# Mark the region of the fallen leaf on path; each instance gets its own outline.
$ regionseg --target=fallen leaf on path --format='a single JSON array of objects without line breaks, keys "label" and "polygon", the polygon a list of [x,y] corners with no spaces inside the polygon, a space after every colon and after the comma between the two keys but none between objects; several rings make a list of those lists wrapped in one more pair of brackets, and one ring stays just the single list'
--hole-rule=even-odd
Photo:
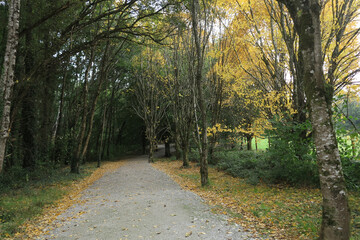
[{"label": "fallen leaf on path", "polygon": [[[15,239],[37,239],[41,235],[45,234],[47,228],[51,227],[59,227],[52,222],[62,213],[75,203],[81,204],[85,204],[87,200],[81,201],[80,199],[82,190],[83,191],[94,182],[102,177],[106,173],[112,172],[121,166],[125,164],[125,161],[120,161],[116,162],[104,162],[102,166],[94,170],[91,175],[83,179],[72,184],[66,186],[62,186],[63,190],[68,192],[68,194],[54,204],[46,207],[43,210],[43,214],[34,219],[27,221],[23,225],[19,227],[22,231],[15,234]],[[86,212],[80,212],[70,218],[75,218],[85,213]],[[65,222],[69,220],[69,218],[64,221]]]},{"label": "fallen leaf on path", "polygon": [[185,237],[188,237],[192,235],[192,231],[188,232],[185,234]]}]

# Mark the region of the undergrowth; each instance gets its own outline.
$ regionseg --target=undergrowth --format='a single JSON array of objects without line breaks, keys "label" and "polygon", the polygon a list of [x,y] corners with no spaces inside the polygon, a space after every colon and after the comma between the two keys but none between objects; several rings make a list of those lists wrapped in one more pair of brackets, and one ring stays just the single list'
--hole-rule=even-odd
[{"label": "undergrowth", "polygon": [[87,176],[96,169],[95,163],[83,165],[81,170],[82,174],[71,174],[68,168],[52,169],[37,169],[37,171],[32,173],[21,169],[13,169],[11,171],[1,175],[0,182],[0,188],[1,192],[0,199],[0,239],[4,238],[8,238],[14,235],[19,229],[18,229],[25,221],[29,220],[42,213],[44,207],[54,203],[67,193],[64,187],[69,185]]},{"label": "undergrowth", "polygon": [[247,183],[256,184],[263,182],[273,184],[284,183],[294,185],[300,185],[317,187],[319,183],[316,162],[311,160],[305,160],[301,161],[289,158],[286,160],[281,161],[281,156],[270,155],[268,152],[240,151],[218,151],[214,153],[214,158],[217,158],[218,164],[218,168],[231,174],[232,176],[246,179]]}]

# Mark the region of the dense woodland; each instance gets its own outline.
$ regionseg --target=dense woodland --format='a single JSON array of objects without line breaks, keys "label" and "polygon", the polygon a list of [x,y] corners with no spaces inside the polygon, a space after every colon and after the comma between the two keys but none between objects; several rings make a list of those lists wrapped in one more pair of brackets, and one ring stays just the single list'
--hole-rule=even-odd
[{"label": "dense woodland", "polygon": [[[359,82],[356,77],[359,70],[359,0],[324,1],[306,0],[201,1],[197,0],[176,1],[128,0],[9,0],[0,2],[0,68],[3,96],[1,103],[2,114],[0,148],[1,177],[2,185],[12,186],[14,182],[40,178],[56,169],[70,166],[71,173],[79,173],[81,165],[86,162],[114,158],[122,154],[149,152],[149,161],[153,161],[153,154],[158,143],[164,143],[168,149],[171,143],[176,147],[176,159],[182,159],[185,169],[191,161],[199,161],[202,186],[208,185],[208,164],[216,165],[235,176],[248,179],[255,184],[260,181],[320,187],[323,195],[323,218],[320,239],[349,239],[350,217],[347,201],[347,190],[357,191],[360,183],[359,145],[360,108]],[[259,150],[256,143],[265,141],[267,147]]]}]

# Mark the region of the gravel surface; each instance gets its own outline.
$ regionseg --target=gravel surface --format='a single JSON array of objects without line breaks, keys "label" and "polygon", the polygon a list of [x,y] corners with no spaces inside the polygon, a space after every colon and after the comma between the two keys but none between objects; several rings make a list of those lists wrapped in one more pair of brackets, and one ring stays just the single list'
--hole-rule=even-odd
[{"label": "gravel surface", "polygon": [[162,240],[185,239],[211,239],[218,240],[253,239],[248,233],[242,232],[240,226],[227,223],[226,216],[212,213],[210,207],[204,203],[202,199],[194,193],[184,190],[164,173],[153,168],[147,161],[146,155],[127,160],[126,164],[115,171],[104,176],[83,192],[82,198],[86,203],[74,205],[61,215],[57,219],[53,224],[56,228],[49,227],[49,234],[39,239],[82,239],[86,240],[97,239],[157,239]]}]

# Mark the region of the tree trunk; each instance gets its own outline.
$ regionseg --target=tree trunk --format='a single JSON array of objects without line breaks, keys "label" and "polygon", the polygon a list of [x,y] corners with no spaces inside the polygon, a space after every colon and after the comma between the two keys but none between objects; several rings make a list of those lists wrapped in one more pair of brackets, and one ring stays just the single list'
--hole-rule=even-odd
[{"label": "tree trunk", "polygon": [[326,85],[323,72],[323,64],[321,48],[321,35],[320,20],[321,6],[318,0],[310,0],[305,2],[292,0],[293,1],[278,0],[286,5],[294,22],[295,29],[299,36],[299,58],[303,67],[303,80],[305,84],[305,90],[306,96],[310,104],[310,112],[317,157],[320,179],[321,190],[323,199],[323,210],[322,223],[320,233],[320,239],[341,240],[346,240],[350,238],[350,212],[347,199],[347,192],[342,170],[341,161],[332,120],[331,102],[333,92],[329,90],[329,86]]},{"label": "tree trunk", "polygon": [[[198,102],[200,113],[201,123],[201,127],[200,152],[200,165],[201,185],[204,186],[208,185],[208,153],[207,144],[208,146],[207,130],[206,107],[203,94],[203,79],[202,75],[204,54],[202,46],[204,47],[204,44],[206,44],[206,39],[201,39],[201,36],[203,33],[198,28],[199,21],[198,16],[200,11],[200,7],[199,0],[193,0],[191,6],[191,11],[192,29],[195,45],[196,54],[195,55],[195,84],[198,96]],[[201,44],[201,40],[204,42]]]},{"label": "tree trunk", "polygon": [[119,129],[116,140],[116,145],[118,145],[122,144],[122,134],[124,130],[124,128],[126,124],[126,120],[125,119],[122,123],[120,128]]},{"label": "tree trunk", "polygon": [[61,149],[63,145],[60,146],[59,141],[60,143],[60,136],[62,135],[63,125],[63,117],[64,99],[67,76],[68,72],[66,66],[63,71],[64,71],[63,79],[61,87],[61,91],[58,110],[57,117],[53,131],[52,142],[54,146],[52,150],[52,158],[54,163],[59,163],[61,158]]},{"label": "tree trunk", "polygon": [[18,35],[20,12],[20,0],[13,0],[9,2],[8,30],[8,33],[4,58],[3,73],[1,77],[2,81],[4,94],[3,99],[4,104],[3,109],[1,126],[0,145],[0,173],[2,172],[5,155],[6,143],[9,136],[10,130],[9,128],[10,124],[10,120],[11,98],[12,88],[14,84],[14,71],[16,60],[16,51],[18,43]]},{"label": "tree trunk", "polygon": [[312,111],[311,112],[311,118],[314,134],[314,138],[316,149],[319,170],[321,190],[323,198],[323,215],[320,235],[320,239],[337,239],[341,240],[349,239],[350,235],[350,212],[348,204],[345,183],[341,163],[339,151],[337,146],[336,137],[333,127],[331,116],[332,116],[331,111],[328,107],[324,96],[319,92],[312,96],[314,97],[310,102]]},{"label": "tree trunk", "polygon": [[142,154],[145,155],[146,153],[147,138],[146,137],[146,129],[144,126],[141,130],[142,147]]},{"label": "tree trunk", "polygon": [[106,152],[106,157],[109,158],[110,154],[110,147],[112,143],[112,136],[113,128],[112,130],[113,123],[113,119],[111,118],[112,114],[112,110],[110,105],[108,116],[109,114],[108,119],[106,125],[105,133],[106,147],[106,151],[104,146],[104,150],[102,154],[104,156]]},{"label": "tree trunk", "polygon": [[[36,144],[35,136],[38,132],[35,132],[37,122],[35,117],[36,113],[35,111],[36,107],[35,103],[36,95],[36,88],[34,79],[33,78],[29,81],[23,78],[22,90],[24,94],[21,107],[21,130],[24,150],[23,155],[23,167],[31,170],[35,168],[35,164],[36,150],[38,144]],[[35,61],[35,54],[31,47],[34,42],[33,36],[30,32],[25,35],[25,42],[26,46],[25,51],[25,76],[27,79],[30,75],[33,69]],[[31,1],[27,0],[26,3],[25,9],[30,12],[33,10]],[[27,24],[30,24],[31,22],[30,16],[26,17]]]},{"label": "tree trunk", "polygon": [[[112,137],[114,133],[113,128],[114,128],[113,119],[114,118],[110,117],[116,114],[113,114],[113,110],[115,91],[118,89],[114,87],[113,87],[109,104],[109,109],[107,114],[108,116],[108,120],[106,126],[105,137],[106,141],[106,156],[109,157],[110,155],[110,147],[112,143],[113,145],[113,140],[114,138]],[[104,151],[105,153],[105,150]],[[104,153],[103,154],[104,156]]]},{"label": "tree trunk", "polygon": [[154,154],[156,147],[156,138],[154,126],[149,126],[147,127],[146,136],[149,142],[149,157],[148,161],[149,163],[153,163],[154,161]]},{"label": "tree trunk", "polygon": [[80,172],[79,166],[79,162],[77,158],[74,155],[71,159],[70,172],[75,174],[79,174]]},{"label": "tree trunk", "polygon": [[88,108],[87,106],[88,100],[87,101],[88,96],[88,80],[89,72],[90,72],[93,61],[94,55],[94,48],[92,48],[91,51],[89,62],[85,72],[84,79],[83,91],[82,94],[83,100],[82,119],[80,131],[78,147],[77,149],[76,156],[77,159],[80,159],[81,155],[81,151],[83,146],[83,141],[85,136],[87,119],[87,114]]},{"label": "tree trunk", "polygon": [[[34,93],[35,91],[33,86],[28,86],[28,89],[22,89],[27,92],[22,102],[21,117],[21,129],[23,149],[23,168],[33,170],[35,166],[35,161],[36,147],[34,135],[35,135],[34,128],[35,124],[34,107]],[[33,85],[30,82],[29,85]]]},{"label": "tree trunk", "polygon": [[[52,130],[52,122],[54,111],[55,90],[56,86],[57,78],[54,73],[56,72],[56,65],[47,64],[44,70],[45,73],[41,80],[42,87],[41,92],[41,97],[40,108],[41,110],[39,115],[40,119],[40,124],[39,135],[40,139],[37,140],[38,146],[39,157],[48,162],[51,162],[51,154],[50,150],[52,146],[51,144]],[[45,35],[44,42],[44,59],[48,58],[51,53],[49,35]]]},{"label": "tree trunk", "polygon": [[175,156],[176,154],[176,160],[180,160],[181,158],[181,149],[179,141],[180,141],[179,136],[179,134],[177,130],[176,129],[175,138],[174,136],[175,142],[175,152],[176,150]]},{"label": "tree trunk", "polygon": [[103,146],[105,126],[106,124],[106,106],[103,113],[102,128],[100,136],[100,145],[98,154],[98,158],[97,167],[99,168],[101,165],[102,152],[104,151]]},{"label": "tree trunk", "polygon": [[171,157],[170,146],[170,142],[167,140],[165,143],[165,157],[167,158]]},{"label": "tree trunk", "polygon": [[88,131],[84,144],[80,157],[80,161],[83,161],[86,153],[87,153],[87,150],[91,135],[92,134],[93,124],[95,113],[96,106],[101,90],[102,84],[104,80],[105,76],[102,75],[106,73],[101,73],[101,74],[97,90],[94,97],[95,97],[93,101],[91,110],[90,115],[89,123],[89,127]]},{"label": "tree trunk", "polygon": [[189,144],[184,144],[182,148],[182,151],[183,155],[182,153],[183,161],[183,167],[185,168],[189,167],[189,160],[188,156],[189,150]]},{"label": "tree trunk", "polygon": [[78,162],[77,165],[79,165],[79,163],[84,161],[87,151],[93,127],[93,122],[95,114],[96,105],[101,91],[102,85],[106,77],[106,73],[107,55],[109,46],[109,42],[107,42],[102,60],[100,70],[99,77],[98,81],[99,81],[95,94],[92,104],[90,112],[89,127],[86,138],[85,139],[84,145],[82,149],[81,154],[79,158],[76,158]]},{"label": "tree trunk", "polygon": [[148,161],[149,163],[153,163],[154,161],[154,157],[155,145],[153,141],[151,140],[149,140],[149,146],[150,144],[149,149],[149,154]]},{"label": "tree trunk", "polygon": [[252,150],[252,135],[246,135],[247,143],[247,150]]},{"label": "tree trunk", "polygon": [[218,163],[216,162],[215,161],[213,156],[215,145],[215,136],[212,136],[212,137],[209,144],[209,148],[208,153],[209,151],[208,159],[209,157],[209,163],[213,165],[215,165]]}]

